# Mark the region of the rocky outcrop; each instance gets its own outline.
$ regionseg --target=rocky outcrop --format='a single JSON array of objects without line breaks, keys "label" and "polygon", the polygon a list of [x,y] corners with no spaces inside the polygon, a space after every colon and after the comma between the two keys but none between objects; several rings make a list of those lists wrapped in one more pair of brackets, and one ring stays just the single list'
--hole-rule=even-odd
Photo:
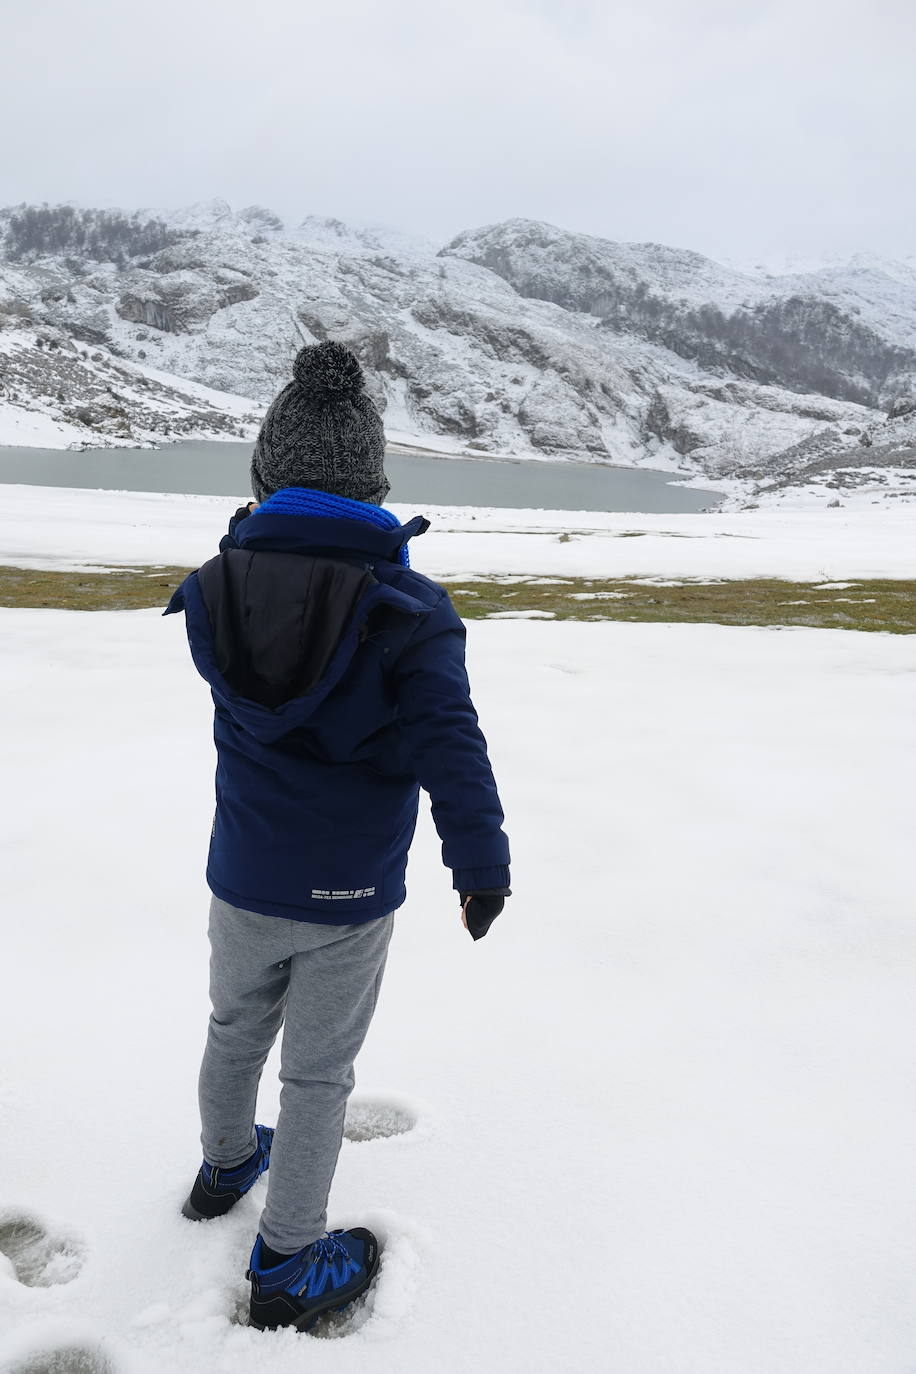
[{"label": "rocky outcrop", "polygon": [[253,205],[240,210],[237,217],[242,224],[247,225],[254,234],[260,234],[265,235],[283,232],[284,224],[282,220],[274,211],[259,205]]},{"label": "rocky outcrop", "polygon": [[698,430],[692,430],[684,420],[675,420],[663,395],[659,390],[653,397],[646,414],[645,426],[648,434],[664,442],[670,442],[677,453],[685,456],[703,446],[704,436]]},{"label": "rocky outcrop", "polygon": [[207,321],[218,311],[239,303],[255,299],[259,294],[258,288],[243,274],[217,269],[207,278],[201,269],[193,271],[181,270],[153,276],[136,271],[129,278],[136,283],[134,289],[123,291],[114,307],[121,319],[167,333],[177,334],[190,332]]},{"label": "rocky outcrop", "polygon": [[220,289],[217,294],[217,309],[224,309],[241,302],[254,300],[259,294],[258,288],[251,282],[243,279],[233,281],[219,280]]},{"label": "rocky outcrop", "polygon": [[116,303],[116,311],[122,319],[168,333],[184,333],[185,325],[180,309],[168,304],[157,293],[124,292]]}]

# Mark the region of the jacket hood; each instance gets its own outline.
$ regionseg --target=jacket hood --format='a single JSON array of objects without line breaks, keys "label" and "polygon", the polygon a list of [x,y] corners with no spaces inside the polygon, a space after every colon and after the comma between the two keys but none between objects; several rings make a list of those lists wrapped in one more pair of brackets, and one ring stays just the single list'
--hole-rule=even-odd
[{"label": "jacket hood", "polygon": [[195,666],[211,688],[214,700],[236,723],[263,743],[272,743],[306,723],[344,675],[366,634],[369,615],[381,605],[411,617],[428,614],[434,602],[395,584],[412,576],[393,564],[408,539],[429,527],[422,517],[387,531],[359,521],[253,512],[220,554],[189,576],[174,593],[163,615],[184,610],[190,649]]}]

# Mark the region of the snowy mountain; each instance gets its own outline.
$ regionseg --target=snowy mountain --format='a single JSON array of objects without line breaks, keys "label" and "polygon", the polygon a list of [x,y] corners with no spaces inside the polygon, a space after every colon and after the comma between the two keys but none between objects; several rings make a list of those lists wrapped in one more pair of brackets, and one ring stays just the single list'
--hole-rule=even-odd
[{"label": "snowy mountain", "polygon": [[754,277],[722,266],[695,253],[654,244],[616,244],[519,219],[461,235],[442,252],[480,264],[507,279],[523,297],[545,300],[597,317],[612,332],[636,333],[708,368],[720,367],[757,382],[824,394],[869,405],[885,405],[916,387],[916,272],[900,264],[894,274],[876,260],[856,259],[845,268],[786,278]]},{"label": "snowy mountain", "polygon": [[[0,212],[0,338],[27,350],[36,329],[52,328],[84,350],[102,350],[128,363],[264,404],[288,378],[291,358],[301,342],[341,338],[358,352],[390,433],[471,451],[642,464],[715,477],[788,470],[773,457],[827,436],[844,451],[891,436],[885,412],[916,397],[916,268],[869,259],[786,277],[736,270],[691,252],[650,244],[618,244],[519,219],[467,233],[442,248],[381,226],[355,226],[311,216],[289,230],[271,210],[255,206],[237,212],[220,200],[171,214],[81,211],[74,207],[20,207]],[[57,377],[35,364],[30,400],[54,409]],[[21,383],[15,404],[30,403]],[[237,400],[226,412],[238,426]]]}]

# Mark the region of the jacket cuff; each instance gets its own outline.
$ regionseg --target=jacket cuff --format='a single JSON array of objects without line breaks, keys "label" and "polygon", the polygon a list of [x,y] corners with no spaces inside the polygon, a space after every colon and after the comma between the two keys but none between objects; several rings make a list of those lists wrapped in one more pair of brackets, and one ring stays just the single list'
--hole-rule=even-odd
[{"label": "jacket cuff", "polygon": [[497,865],[484,868],[467,868],[453,870],[453,889],[461,893],[471,893],[489,889],[508,889],[510,884],[510,871],[508,865]]}]

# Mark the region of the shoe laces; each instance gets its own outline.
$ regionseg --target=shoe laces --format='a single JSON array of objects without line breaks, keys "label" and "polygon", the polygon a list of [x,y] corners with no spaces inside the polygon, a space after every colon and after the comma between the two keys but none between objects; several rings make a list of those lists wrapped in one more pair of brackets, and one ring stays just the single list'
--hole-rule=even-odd
[{"label": "shoe laces", "polygon": [[334,1259],[339,1256],[346,1261],[350,1261],[350,1254],[346,1247],[338,1238],[337,1233],[329,1232],[326,1236],[315,1241],[311,1248],[313,1260],[324,1259],[329,1266],[333,1263]]}]

